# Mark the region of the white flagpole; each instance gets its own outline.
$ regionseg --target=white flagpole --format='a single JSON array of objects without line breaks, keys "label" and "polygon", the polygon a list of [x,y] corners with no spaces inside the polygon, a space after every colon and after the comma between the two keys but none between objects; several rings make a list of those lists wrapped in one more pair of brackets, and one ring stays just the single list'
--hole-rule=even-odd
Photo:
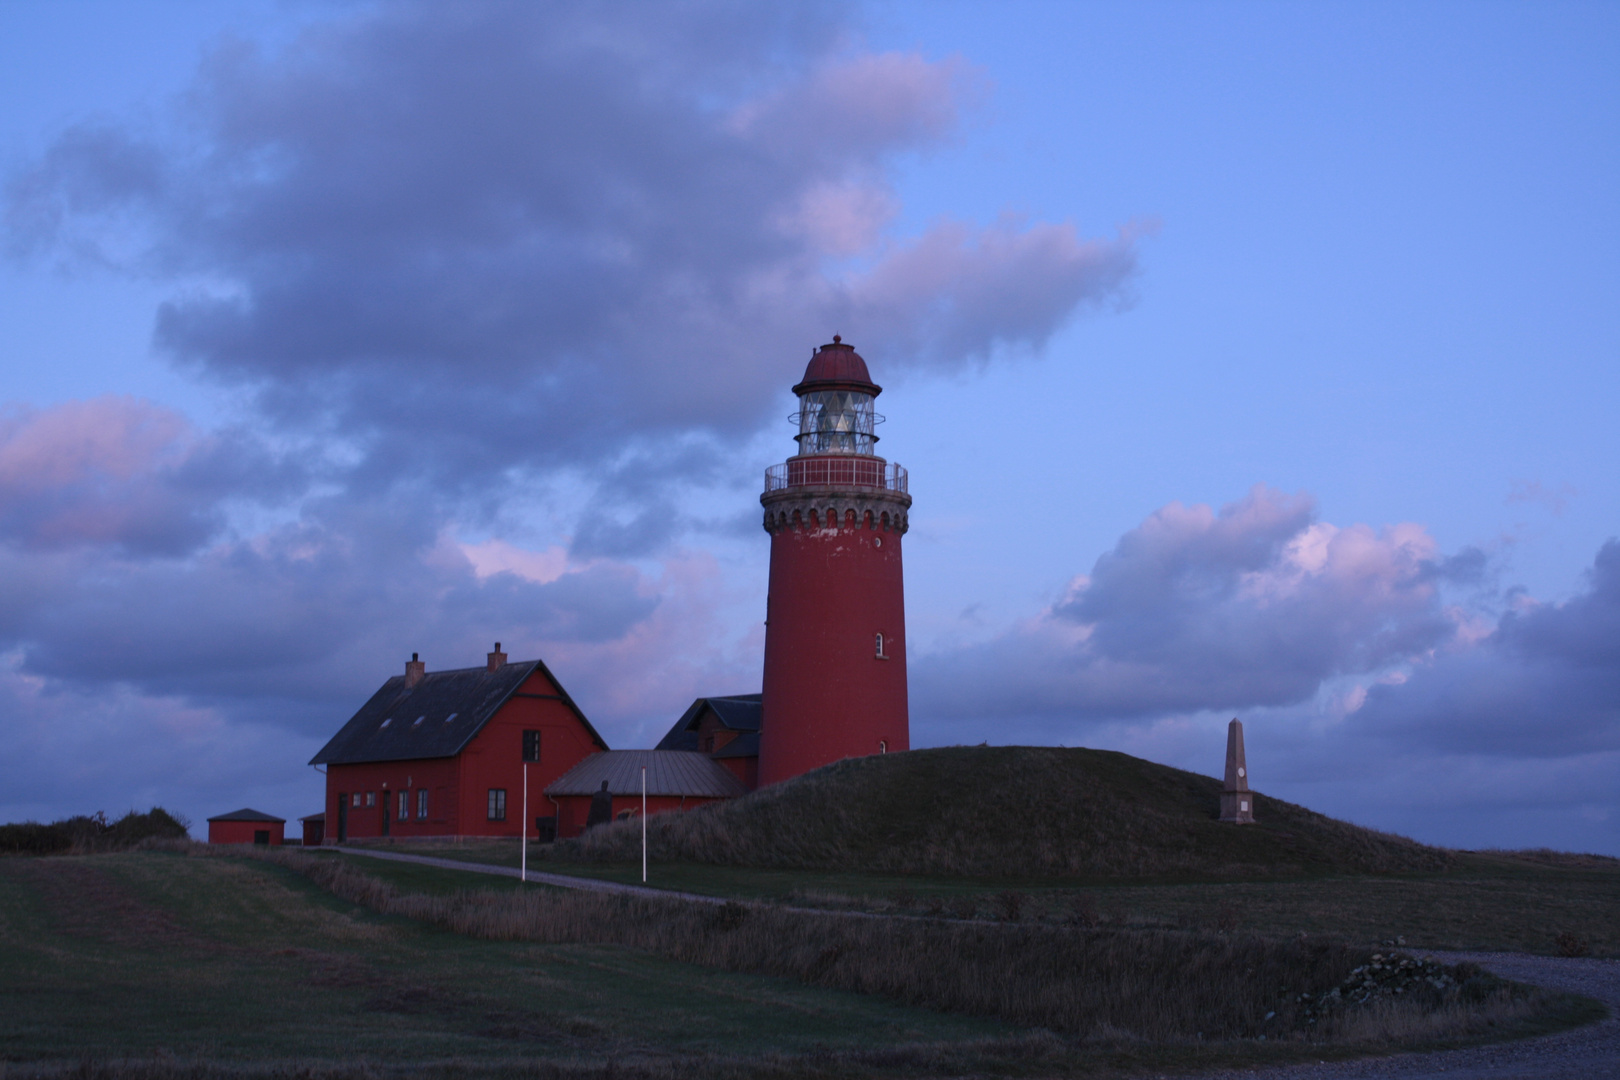
[{"label": "white flagpole", "polygon": [[522,762],[523,769],[523,807],[520,833],[521,837],[520,881],[526,882],[527,828],[528,815],[527,810],[527,792],[528,762]]},{"label": "white flagpole", "polygon": [[641,769],[642,791],[641,823],[642,843],[642,879],[644,885],[647,881],[647,849],[646,768],[644,764]]}]

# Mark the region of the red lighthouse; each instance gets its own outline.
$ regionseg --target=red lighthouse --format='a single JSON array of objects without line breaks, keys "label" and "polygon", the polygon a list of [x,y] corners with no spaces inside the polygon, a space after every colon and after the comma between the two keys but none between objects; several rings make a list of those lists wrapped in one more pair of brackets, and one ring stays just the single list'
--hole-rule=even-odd
[{"label": "red lighthouse", "polygon": [[875,455],[875,399],[882,389],[871,381],[864,359],[836,336],[815,353],[801,382],[792,389],[799,399],[797,454],[766,472],[763,524],[771,539],[759,770],[760,785],[775,783],[842,758],[909,749],[901,545],[911,504],[905,470]]}]

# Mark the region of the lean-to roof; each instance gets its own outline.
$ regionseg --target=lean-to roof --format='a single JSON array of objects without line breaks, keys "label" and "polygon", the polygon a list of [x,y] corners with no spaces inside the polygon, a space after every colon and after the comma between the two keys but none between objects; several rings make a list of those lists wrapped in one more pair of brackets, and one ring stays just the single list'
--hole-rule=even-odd
[{"label": "lean-to roof", "polygon": [[650,796],[677,796],[719,798],[737,797],[747,793],[747,789],[731,772],[710,759],[708,755],[693,751],[647,750],[619,750],[590,755],[545,789],[545,794],[552,797],[595,794],[607,780],[609,793],[618,796],[641,795],[642,767],[646,767],[646,793]]}]

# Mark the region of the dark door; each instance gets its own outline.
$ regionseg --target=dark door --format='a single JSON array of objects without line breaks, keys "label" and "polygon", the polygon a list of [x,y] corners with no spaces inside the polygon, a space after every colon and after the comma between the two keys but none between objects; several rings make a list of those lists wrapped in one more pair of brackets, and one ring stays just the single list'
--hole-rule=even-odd
[{"label": "dark door", "polygon": [[263,845],[268,846],[270,843],[270,830],[265,829],[261,830],[255,830],[253,843],[256,845]]},{"label": "dark door", "polygon": [[379,800],[382,818],[381,836],[388,837],[391,831],[390,792],[384,789]]},{"label": "dark door", "polygon": [[339,843],[347,842],[347,820],[349,804],[349,796],[345,793],[338,793],[338,809],[336,829],[336,838]]}]

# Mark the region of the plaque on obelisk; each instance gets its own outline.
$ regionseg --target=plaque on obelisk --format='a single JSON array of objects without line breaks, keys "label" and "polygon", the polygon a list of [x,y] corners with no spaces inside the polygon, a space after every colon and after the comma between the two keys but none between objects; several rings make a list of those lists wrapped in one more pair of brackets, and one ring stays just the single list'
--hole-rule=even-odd
[{"label": "plaque on obelisk", "polygon": [[1242,723],[1235,718],[1229,723],[1224,784],[1220,802],[1220,821],[1234,823],[1254,823],[1253,808],[1253,797],[1248,780]]}]

